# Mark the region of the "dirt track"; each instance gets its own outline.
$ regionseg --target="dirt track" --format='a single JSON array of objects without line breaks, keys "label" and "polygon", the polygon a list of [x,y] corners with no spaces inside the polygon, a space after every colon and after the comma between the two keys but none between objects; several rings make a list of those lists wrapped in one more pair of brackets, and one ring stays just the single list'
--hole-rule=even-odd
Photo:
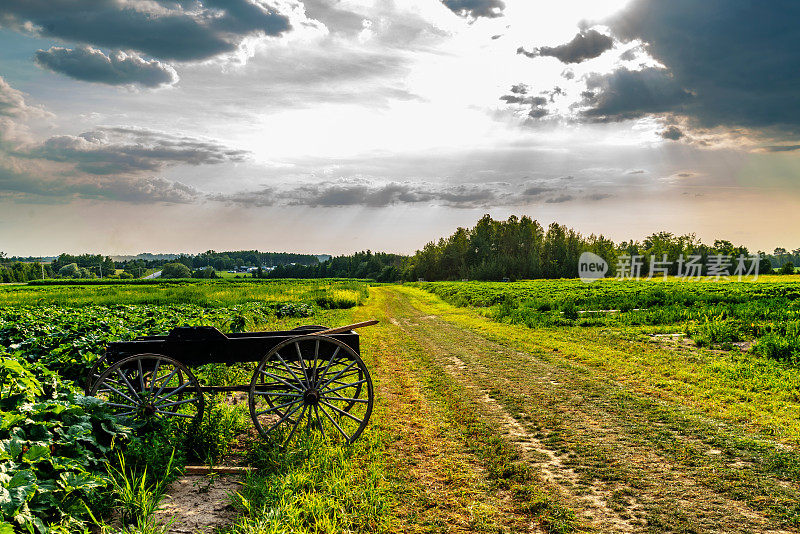
[{"label": "dirt track", "polygon": [[[546,346],[531,346],[529,351],[514,350],[440,318],[411,291],[396,287],[375,287],[369,305],[358,312],[360,318],[374,315],[383,320],[380,327],[362,332],[365,346],[377,354],[378,403],[385,406],[383,418],[420,412],[419,407],[436,411],[437,393],[424,386],[424,374],[413,352],[424,355],[437,368],[424,371],[444,373],[461,388],[485,420],[516,445],[550,492],[575,512],[584,528],[601,532],[794,532],[776,521],[775,510],[799,496],[797,480],[783,480],[763,468],[752,452],[737,445],[741,431],[681,408],[643,397],[624,384],[610,380],[596,370],[572,361]],[[423,489],[431,485],[443,455],[422,455],[407,480]],[[412,421],[420,427],[413,434],[435,431],[447,418],[441,411]],[[517,511],[500,505],[495,524],[518,525],[526,523]],[[476,466],[469,474],[488,500],[503,501],[503,493],[480,484],[481,470]],[[404,424],[388,425],[398,433],[396,454],[403,452],[403,442],[421,438],[417,435],[403,435]],[[457,453],[456,439],[440,439]],[[448,487],[439,490],[438,499],[448,499]],[[398,390],[397,380],[407,383]]]}]

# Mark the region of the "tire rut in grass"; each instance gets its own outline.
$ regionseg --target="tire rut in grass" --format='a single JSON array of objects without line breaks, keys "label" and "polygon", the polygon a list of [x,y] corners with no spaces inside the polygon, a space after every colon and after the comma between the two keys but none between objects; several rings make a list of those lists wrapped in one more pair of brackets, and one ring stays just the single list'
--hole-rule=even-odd
[{"label": "tire rut in grass", "polygon": [[[720,464],[705,458],[695,458],[698,447],[692,448],[693,435],[669,419],[661,423],[670,430],[665,432],[656,425],[662,414],[621,387],[593,377],[588,368],[561,360],[560,355],[519,353],[418,310],[408,298],[398,295],[392,302],[392,312],[407,335],[426,347],[443,369],[469,387],[490,413],[494,413],[510,434],[519,433],[521,445],[534,453],[532,462],[541,468],[543,476],[554,479],[572,499],[576,508],[583,509],[603,531],[789,532],[780,529],[760,512],[752,510],[741,501],[714,490],[714,471]],[[679,461],[682,446],[693,457]],[[756,482],[778,484],[761,476]]]},{"label": "tire rut in grass", "polygon": [[544,533],[528,514],[517,512],[509,494],[492,488],[485,469],[465,448],[458,438],[459,429],[453,426],[439,400],[428,390],[413,363],[414,358],[407,353],[395,328],[400,322],[389,318],[385,325],[369,332],[362,341],[364,347],[378,356],[371,369],[376,386],[376,421],[392,435],[387,448],[387,460],[397,478],[393,483],[396,493],[395,514],[397,522],[392,532],[525,532],[531,534]]}]

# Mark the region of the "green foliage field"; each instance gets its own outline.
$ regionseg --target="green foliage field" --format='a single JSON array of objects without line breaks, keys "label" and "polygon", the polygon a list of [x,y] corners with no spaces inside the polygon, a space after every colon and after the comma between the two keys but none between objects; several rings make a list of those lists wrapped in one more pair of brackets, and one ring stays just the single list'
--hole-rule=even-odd
[{"label": "green foliage field", "polygon": [[761,276],[758,280],[726,281],[688,281],[671,278],[666,280],[605,280],[589,283],[571,279],[524,281],[510,283],[492,282],[424,282],[417,285],[456,305],[483,308],[488,315],[497,320],[531,327],[555,327],[618,328],[644,334],[684,334],[692,338],[697,345],[728,349],[738,342],[740,348],[793,365],[800,364],[800,283],[792,276]]}]

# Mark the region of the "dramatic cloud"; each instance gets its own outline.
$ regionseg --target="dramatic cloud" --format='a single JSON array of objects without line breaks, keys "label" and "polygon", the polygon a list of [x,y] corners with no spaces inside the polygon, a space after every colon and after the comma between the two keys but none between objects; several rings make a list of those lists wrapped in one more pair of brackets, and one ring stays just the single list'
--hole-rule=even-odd
[{"label": "dramatic cloud", "polygon": [[144,177],[61,177],[55,178],[48,176],[47,171],[52,170],[35,162],[24,164],[14,160],[0,161],[0,198],[11,197],[29,202],[44,203],[64,203],[76,198],[102,199],[132,203],[187,203],[197,201],[202,195],[198,190],[180,182],[171,181],[163,178]]},{"label": "dramatic cloud", "polygon": [[133,180],[116,180],[97,183],[91,183],[76,184],[69,187],[69,191],[83,198],[97,198],[134,203],[152,203],[157,202],[178,204],[195,202],[201,197],[201,193],[193,187],[180,182],[170,181],[163,178],[142,178]]},{"label": "dramatic cloud", "polygon": [[776,145],[763,147],[763,151],[764,150],[768,152],[786,152],[800,150],[800,145]]},{"label": "dramatic cloud", "polygon": [[601,33],[593,29],[591,29],[577,34],[571,41],[562,45],[554,47],[543,47],[537,48],[532,51],[528,51],[521,47],[516,52],[531,58],[544,56],[555,57],[561,62],[569,64],[580,63],[586,60],[598,57],[604,52],[613,48],[614,40],[609,36]]},{"label": "dramatic cloud", "polygon": [[614,36],[624,41],[640,40],[646,52],[665,66],[666,70],[660,73],[647,69],[638,74],[620,70],[606,76],[605,83],[595,79],[595,83],[612,90],[626,83],[625,99],[610,95],[600,99],[597,108],[590,116],[605,116],[613,119],[668,112],[680,113],[700,128],[727,127],[744,127],[756,129],[770,129],[792,135],[800,133],[800,108],[797,104],[797,89],[800,84],[800,47],[796,46],[800,38],[800,3],[789,0],[777,0],[766,5],[745,0],[708,0],[701,2],[693,0],[634,0],[620,15],[607,22]]},{"label": "dramatic cloud", "polygon": [[651,114],[681,111],[694,98],[694,94],[681,86],[667,70],[659,68],[646,68],[635,72],[622,67],[607,75],[594,74],[588,77],[586,83],[588,89],[583,95],[583,105],[587,107],[581,112],[583,116],[597,122],[610,122],[636,118]]},{"label": "dramatic cloud", "polygon": [[213,194],[208,196],[209,200],[250,207],[258,207],[278,205],[321,207],[360,207],[381,208],[394,205],[436,205],[454,208],[486,208],[502,205],[525,205],[539,201],[539,197],[554,190],[551,186],[539,183],[527,183],[520,186],[502,182],[479,184],[435,184],[427,182],[390,182],[380,183],[363,179],[342,179],[287,188],[267,187],[254,191],[231,194]]},{"label": "dramatic cloud", "polygon": [[[510,87],[511,94],[502,96],[499,98],[508,104],[513,105],[525,106],[529,107],[528,116],[532,118],[537,119],[548,115],[549,111],[543,107],[548,103],[548,98],[543,96],[532,96],[528,95],[529,89],[527,85],[521,83]],[[555,94],[562,94],[561,89],[557,87],[552,91],[545,91],[540,94],[549,95],[549,101],[553,103],[553,98]]]},{"label": "dramatic cloud", "polygon": [[59,47],[52,47],[48,50],[38,50],[35,55],[35,60],[38,65],[58,73],[64,74],[75,79],[111,85],[139,85],[151,88],[172,85],[178,81],[178,75],[172,67],[157,60],[146,60],[134,53],[128,54],[122,51],[114,51],[107,57],[102,51],[89,47],[81,47],[74,49]]},{"label": "dramatic cloud", "polygon": [[681,129],[674,125],[671,125],[659,133],[662,138],[670,140],[678,140],[682,138],[685,134]]},{"label": "dramatic cloud", "polygon": [[236,50],[244,38],[252,36],[277,36],[291,29],[289,18],[260,0],[167,0],[155,1],[133,0],[5,0],[0,15],[0,25],[27,33],[33,33],[40,36],[112,49],[134,50],[154,58],[181,61],[200,60]]},{"label": "dramatic cloud", "polygon": [[442,0],[442,3],[452,11],[460,16],[476,19],[480,17],[493,18],[502,17],[505,6],[504,1],[498,0]]},{"label": "dramatic cloud", "polygon": [[26,115],[31,109],[25,102],[23,94],[19,91],[13,88],[0,76],[0,116],[15,117]]},{"label": "dramatic cloud", "polygon": [[0,161],[2,157],[3,143],[29,141],[29,133],[24,121],[34,118],[48,117],[52,115],[41,108],[27,104],[23,93],[13,88],[0,75]]},{"label": "dramatic cloud", "polygon": [[230,161],[243,161],[249,154],[245,151],[227,148],[214,141],[204,140],[145,129],[125,127],[101,128],[74,136],[65,135],[52,137],[39,146],[32,149],[23,155],[29,158],[38,158],[58,162],[75,164],[77,169],[86,173],[98,175],[157,171],[169,166],[180,164],[198,165],[223,163]]}]

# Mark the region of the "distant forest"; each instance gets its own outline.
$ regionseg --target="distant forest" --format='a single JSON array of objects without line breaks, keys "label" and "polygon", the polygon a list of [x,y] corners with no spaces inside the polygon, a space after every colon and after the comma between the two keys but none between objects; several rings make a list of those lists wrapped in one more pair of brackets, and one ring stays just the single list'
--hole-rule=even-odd
[{"label": "distant forest", "polygon": [[61,254],[50,263],[43,263],[40,258],[29,257],[25,258],[8,257],[0,251],[0,282],[21,282],[45,278],[90,278],[107,277],[120,268],[126,275],[122,278],[137,278],[150,269],[157,269],[168,263],[181,263],[192,269],[202,269],[208,267],[218,271],[231,269],[238,266],[270,266],[287,265],[293,263],[315,265],[320,262],[316,255],[277,252],[241,251],[219,252],[211,250],[197,255],[179,255],[167,260],[151,254],[152,259],[144,259],[140,258],[122,261],[113,261],[111,257],[98,254],[83,254],[79,255]]},{"label": "distant forest", "polygon": [[[678,256],[700,256],[704,274],[710,257],[719,254],[735,258],[741,255],[749,256],[751,252],[726,240],[715,240],[712,246],[704,244],[693,234],[679,236],[668,232],[655,233],[640,241],[615,243],[602,235],[585,236],[566,226],[554,223],[545,228],[538,222],[526,216],[519,218],[513,215],[506,221],[495,220],[485,214],[473,228],[459,228],[449,237],[430,242],[410,257],[366,251],[352,255],[335,257],[328,261],[309,267],[296,266],[277,268],[266,276],[277,278],[312,278],[329,276],[371,278],[380,281],[405,280],[457,280],[461,279],[488,280],[548,278],[574,278],[578,276],[578,260],[582,252],[590,251],[605,259],[609,265],[608,276],[614,276],[618,258],[622,255],[642,256],[641,276],[647,276],[651,256],[662,262],[665,254],[670,265],[669,274],[676,274]],[[780,248],[772,255],[761,253],[759,272],[764,274],[790,263],[800,266],[800,248],[790,252]]]},{"label": "distant forest", "polygon": [[[619,256],[641,256],[643,277],[649,272],[650,257],[662,262],[665,254],[670,267],[669,274],[676,274],[678,257],[700,256],[704,275],[710,258],[720,254],[735,258],[756,253],[725,240],[716,240],[710,245],[702,243],[694,234],[678,235],[667,232],[655,233],[641,240],[616,243],[602,235],[583,235],[573,229],[553,222],[546,228],[527,216],[496,220],[485,214],[473,228],[459,228],[449,237],[429,242],[412,256],[366,251],[334,257],[322,262],[314,255],[279,252],[239,251],[222,252],[210,251],[195,255],[181,255],[168,260],[155,257],[114,262],[109,256],[87,254],[77,255],[61,254],[48,264],[37,258],[8,258],[0,251],[0,282],[22,282],[35,279],[63,277],[80,278],[106,277],[116,269],[123,269],[126,278],[139,277],[148,269],[160,268],[166,263],[180,263],[192,270],[211,268],[218,271],[246,266],[275,268],[271,270],[259,269],[252,276],[267,278],[367,278],[384,282],[400,280],[489,280],[547,278],[573,278],[578,276],[578,258],[583,251],[590,251],[605,259],[610,268],[607,276],[614,276]],[[758,271],[763,275],[779,268],[784,272],[794,272],[794,266],[800,266],[800,248],[792,250],[777,247],[772,254],[757,252],[762,258]]]}]

